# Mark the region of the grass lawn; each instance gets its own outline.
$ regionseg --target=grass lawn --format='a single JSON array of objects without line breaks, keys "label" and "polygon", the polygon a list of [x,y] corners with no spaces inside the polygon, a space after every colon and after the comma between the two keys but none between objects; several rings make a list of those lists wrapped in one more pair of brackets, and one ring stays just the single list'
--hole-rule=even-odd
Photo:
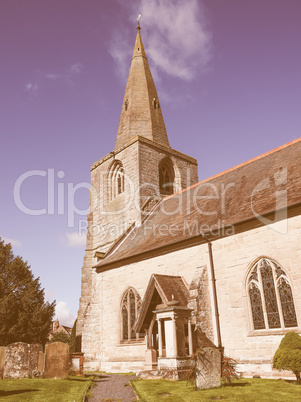
[{"label": "grass lawn", "polygon": [[178,402],[183,401],[198,401],[221,400],[251,402],[260,401],[279,401],[284,402],[301,400],[301,385],[294,381],[259,379],[242,379],[234,381],[231,385],[225,385],[219,388],[208,390],[200,390],[196,391],[194,386],[183,381],[153,380],[146,380],[134,379],[131,382],[135,390],[141,401],[145,402],[166,401]]},{"label": "grass lawn", "polygon": [[82,402],[85,393],[91,382],[91,378],[71,377],[65,380],[53,379],[0,379],[0,400],[11,401],[31,401],[68,402]]}]

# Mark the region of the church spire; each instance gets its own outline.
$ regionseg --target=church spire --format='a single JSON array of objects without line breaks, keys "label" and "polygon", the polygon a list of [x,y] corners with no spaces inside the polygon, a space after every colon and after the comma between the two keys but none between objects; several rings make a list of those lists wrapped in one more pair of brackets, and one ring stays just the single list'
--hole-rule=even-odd
[{"label": "church spire", "polygon": [[120,118],[115,149],[117,149],[124,145],[131,139],[139,135],[151,140],[162,145],[169,146],[167,134],[155,85],[152,77],[143,45],[140,32],[141,28],[138,19],[137,33],[132,60],[125,92]]}]

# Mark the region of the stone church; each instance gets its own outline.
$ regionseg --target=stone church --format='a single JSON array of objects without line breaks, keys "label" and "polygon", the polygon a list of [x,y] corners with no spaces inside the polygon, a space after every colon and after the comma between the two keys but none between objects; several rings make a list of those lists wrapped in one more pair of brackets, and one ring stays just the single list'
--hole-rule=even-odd
[{"label": "stone church", "polygon": [[133,55],[121,111],[115,149],[91,166],[91,186],[86,249],[82,271],[81,297],[77,323],[77,335],[81,336],[81,347],[85,357],[85,368],[115,372],[158,370],[183,368],[197,347],[209,345],[224,348],[225,354],[238,362],[238,368],[245,375],[277,376],[281,374],[272,369],[272,358],[284,334],[292,330],[301,334],[301,176],[300,172],[301,138],[199,183],[197,160],[170,147],[160,103],[143,45],[138,25]]}]

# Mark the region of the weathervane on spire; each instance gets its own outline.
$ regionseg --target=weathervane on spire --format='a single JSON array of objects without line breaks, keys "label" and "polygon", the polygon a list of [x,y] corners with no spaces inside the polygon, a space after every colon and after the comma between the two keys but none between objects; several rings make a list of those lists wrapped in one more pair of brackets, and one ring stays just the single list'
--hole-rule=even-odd
[{"label": "weathervane on spire", "polygon": [[140,25],[140,21],[141,15],[140,13],[137,18],[137,22],[138,26],[137,24],[137,29],[141,29]]}]

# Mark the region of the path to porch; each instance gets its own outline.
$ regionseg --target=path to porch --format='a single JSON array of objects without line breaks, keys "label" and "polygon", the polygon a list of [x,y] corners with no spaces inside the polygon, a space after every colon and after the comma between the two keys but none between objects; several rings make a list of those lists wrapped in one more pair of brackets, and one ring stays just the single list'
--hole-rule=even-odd
[{"label": "path to porch", "polygon": [[130,384],[130,380],[136,378],[136,376],[125,375],[119,374],[98,374],[96,380],[95,378],[96,385],[91,391],[93,397],[89,398],[88,401],[91,402],[110,401],[131,402],[136,400],[136,396]]}]

